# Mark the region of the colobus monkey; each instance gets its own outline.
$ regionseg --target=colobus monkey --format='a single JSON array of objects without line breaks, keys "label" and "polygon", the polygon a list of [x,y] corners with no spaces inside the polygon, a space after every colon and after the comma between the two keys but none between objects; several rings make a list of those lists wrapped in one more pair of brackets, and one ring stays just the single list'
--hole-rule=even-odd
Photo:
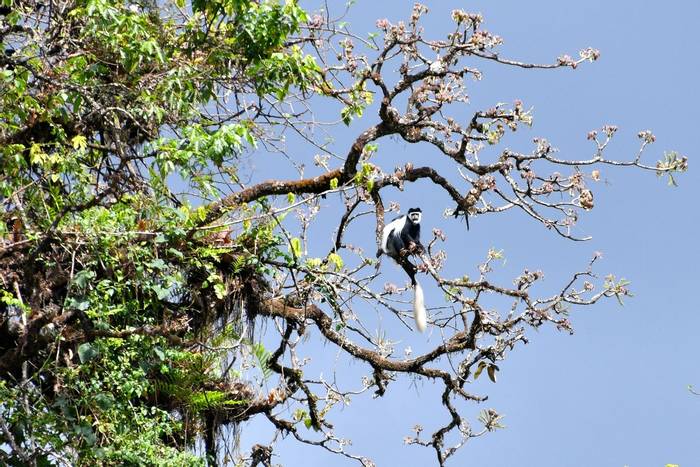
[{"label": "colobus monkey", "polygon": [[381,246],[377,253],[377,258],[383,253],[391,257],[401,266],[411,279],[411,283],[414,288],[414,298],[413,305],[414,317],[418,330],[422,332],[426,329],[427,320],[422,287],[415,278],[417,269],[407,258],[412,248],[416,248],[421,252],[424,248],[420,242],[420,224],[422,213],[420,208],[410,208],[407,214],[394,220],[384,227],[382,234]]}]

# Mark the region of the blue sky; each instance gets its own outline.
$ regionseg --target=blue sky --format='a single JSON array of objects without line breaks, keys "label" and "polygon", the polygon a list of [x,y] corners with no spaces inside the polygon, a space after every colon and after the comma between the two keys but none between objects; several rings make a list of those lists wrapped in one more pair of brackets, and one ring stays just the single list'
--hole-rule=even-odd
[{"label": "blue sky", "polygon": [[[406,192],[393,194],[404,208],[418,204],[426,211],[424,223],[447,231],[448,271],[455,274],[471,273],[490,247],[503,249],[507,259],[495,275],[506,283],[526,268],[544,270],[547,287],[559,288],[571,273],[584,266],[595,250],[605,254],[597,269],[601,276],[611,272],[631,280],[634,296],[622,307],[611,301],[572,312],[573,337],[549,327],[529,332],[530,344],[517,348],[501,366],[497,385],[482,379],[470,389],[490,397],[484,405],[462,405],[462,413],[475,416],[481,408],[492,407],[504,415],[506,429],[470,441],[449,464],[489,467],[524,466],[663,466],[670,462],[685,467],[700,466],[700,451],[697,447],[700,398],[687,392],[688,383],[700,387],[700,366],[697,359],[700,322],[697,301],[699,278],[698,206],[700,173],[695,165],[700,94],[697,89],[700,5],[688,1],[639,2],[487,1],[442,1],[425,2],[431,9],[424,22],[426,36],[443,37],[450,22],[449,13],[454,7],[484,14],[485,28],[505,38],[501,55],[525,61],[552,62],[563,52],[574,56],[588,45],[602,50],[600,60],[576,70],[531,71],[483,65],[484,79],[471,89],[471,110],[517,99],[534,108],[534,127],[503,143],[526,153],[532,137],[546,137],[565,158],[584,158],[592,153],[585,133],[609,123],[620,128],[607,156],[631,160],[638,147],[637,131],[651,129],[658,141],[647,150],[647,161],[653,163],[668,149],[690,156],[690,171],[678,177],[679,188],[671,188],[649,171],[602,169],[603,181],[593,187],[597,207],[582,217],[576,233],[594,236],[590,242],[576,243],[564,240],[517,212],[473,219],[468,233],[462,224],[441,217],[449,202],[421,184],[407,185]],[[445,413],[436,402],[439,386],[399,378],[381,400],[365,396],[332,417],[338,435],[353,439],[352,452],[366,454],[380,466],[433,466],[435,454],[428,449],[403,445],[402,439],[417,422],[429,427],[445,420]],[[412,2],[357,0],[347,19],[354,33],[375,32],[375,20],[387,17],[391,22],[408,18]],[[317,362],[311,367],[327,371],[335,365],[338,376],[356,382],[367,369],[340,356],[336,349],[313,338],[307,349]],[[349,465],[353,463],[289,441],[278,443],[276,462],[291,466]],[[379,154],[390,168],[393,160],[427,165],[438,155],[426,147],[381,140]],[[338,149],[378,119],[371,112],[336,136]],[[243,425],[242,444],[270,441],[265,422]],[[402,343],[418,350],[437,343],[437,336],[402,333]],[[253,156],[249,164],[269,175],[279,164],[272,156]],[[311,246],[327,252],[328,236],[318,235]],[[310,148],[290,142],[290,153],[311,155]],[[356,230],[357,242],[371,249],[371,238]],[[427,302],[439,302],[439,293],[426,285]],[[399,271],[384,263],[387,276],[399,281]],[[381,323],[389,332],[399,328],[389,321]]]}]

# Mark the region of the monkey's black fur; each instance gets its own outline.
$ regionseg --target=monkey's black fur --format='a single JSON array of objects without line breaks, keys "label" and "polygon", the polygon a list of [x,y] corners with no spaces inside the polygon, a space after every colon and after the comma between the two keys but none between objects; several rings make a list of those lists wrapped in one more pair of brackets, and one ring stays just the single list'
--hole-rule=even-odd
[{"label": "monkey's black fur", "polygon": [[406,216],[401,216],[385,226],[383,234],[381,247],[377,253],[377,257],[384,253],[391,257],[403,268],[410,278],[412,285],[416,285],[415,275],[417,270],[415,266],[409,261],[407,257],[414,249],[420,253],[424,248],[420,241],[420,223],[422,212],[420,208],[410,208]]},{"label": "monkey's black fur", "polygon": [[413,311],[417,329],[422,332],[427,328],[427,314],[424,302],[424,294],[421,286],[416,279],[417,267],[407,259],[409,254],[422,252],[424,248],[420,242],[420,224],[422,213],[420,208],[411,208],[406,215],[396,219],[384,227],[382,234],[382,241],[376,257],[380,257],[383,252],[396,261],[410,277],[412,286],[414,290]]}]

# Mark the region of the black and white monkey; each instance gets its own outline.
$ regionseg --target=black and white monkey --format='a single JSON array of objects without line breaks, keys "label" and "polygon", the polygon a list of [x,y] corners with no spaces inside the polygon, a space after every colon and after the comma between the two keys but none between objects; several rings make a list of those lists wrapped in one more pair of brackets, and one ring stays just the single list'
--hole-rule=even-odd
[{"label": "black and white monkey", "polygon": [[377,252],[377,257],[384,253],[396,261],[408,275],[414,290],[413,310],[416,326],[421,333],[426,329],[427,321],[423,291],[415,276],[417,271],[416,266],[409,261],[407,257],[414,248],[421,252],[424,248],[420,242],[420,224],[422,213],[421,208],[410,208],[407,214],[392,221],[383,228],[380,248]]}]

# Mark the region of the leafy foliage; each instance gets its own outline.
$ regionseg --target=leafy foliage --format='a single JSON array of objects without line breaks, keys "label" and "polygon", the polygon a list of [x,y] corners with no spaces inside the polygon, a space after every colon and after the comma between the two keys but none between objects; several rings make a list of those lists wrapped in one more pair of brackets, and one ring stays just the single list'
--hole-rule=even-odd
[{"label": "leafy foliage", "polygon": [[[53,323],[41,333],[27,337],[30,351],[22,355],[11,353],[19,338],[16,327],[2,327],[0,413],[13,437],[0,440],[18,445],[2,462],[18,464],[195,465],[204,462],[191,448],[213,413],[250,405],[253,396],[234,370],[221,371],[231,352],[197,347],[222,320],[242,323],[242,304],[228,298],[240,288],[233,276],[264,272],[260,258],[286,256],[270,223],[248,221],[236,239],[219,240],[224,231],[192,234],[207,211],[172,195],[173,178],[191,187],[202,199],[214,199],[222,194],[216,183],[224,176],[236,180],[236,160],[245,148],[255,148],[263,130],[257,123],[260,107],[223,119],[213,118],[204,110],[229,95],[283,99],[291,89],[307,90],[318,80],[319,66],[297,46],[286,45],[308,17],[295,1],[249,0],[137,3],[106,0],[53,1],[51,9],[35,2],[2,2],[0,37],[6,54],[0,58],[0,159],[0,201],[3,207],[0,235],[8,247],[0,252],[2,316],[24,315],[15,322]],[[239,344],[251,347],[266,378],[270,376],[265,348],[245,342]]]}]

